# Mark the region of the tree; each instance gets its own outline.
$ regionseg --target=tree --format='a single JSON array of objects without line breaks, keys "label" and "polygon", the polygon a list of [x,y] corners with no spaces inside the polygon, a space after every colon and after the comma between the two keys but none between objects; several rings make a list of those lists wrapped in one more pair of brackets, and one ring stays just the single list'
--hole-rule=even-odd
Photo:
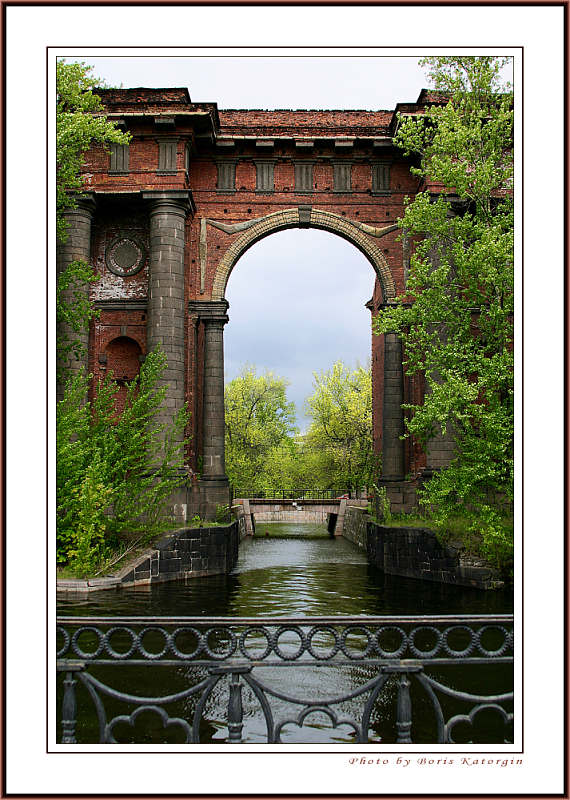
[{"label": "tree", "polygon": [[408,404],[407,435],[413,435],[425,444],[440,432],[454,437],[455,454],[449,466],[436,473],[426,485],[420,500],[441,525],[458,513],[468,518],[470,528],[483,536],[483,548],[488,554],[507,553],[512,546],[512,534],[505,533],[501,517],[513,498],[513,314],[514,310],[513,117],[513,98],[509,86],[500,80],[506,59],[464,56],[424,58],[439,102],[422,115],[401,118],[395,143],[420,161],[415,171],[424,185],[413,202],[408,202],[401,226],[415,242],[406,289],[394,307],[378,314],[376,333],[397,332],[403,339],[407,374],[424,374],[426,389],[423,405]]},{"label": "tree", "polygon": [[127,144],[131,135],[122,132],[104,116],[101,99],[92,91],[102,84],[92,73],[92,68],[84,63],[69,62],[59,59],[56,65],[56,85],[57,97],[56,120],[56,150],[57,236],[60,241],[64,241],[66,237],[65,210],[74,207],[77,194],[83,189],[84,183],[81,171],[85,154],[93,144],[108,145],[112,143]]},{"label": "tree", "polygon": [[304,439],[305,458],[310,458],[315,481],[319,484],[318,488],[334,488],[347,489],[353,493],[372,485],[378,465],[373,452],[372,435],[372,399],[370,370],[359,366],[351,372],[340,360],[330,370],[314,375],[315,392],[306,401],[307,411],[313,420]]},{"label": "tree", "polygon": [[188,417],[184,408],[171,426],[158,425],[153,421],[164,400],[167,388],[158,384],[167,363],[164,354],[159,350],[150,353],[141,368],[140,375],[128,384],[124,411],[118,416],[115,410],[114,397],[119,388],[109,376],[101,383],[93,400],[86,403],[87,379],[83,374],[68,380],[63,400],[57,404],[56,420],[57,464],[57,557],[59,563],[69,564],[80,573],[88,573],[118,547],[124,546],[136,535],[144,542],[164,528],[167,517],[166,504],[171,495],[184,481],[183,465],[184,443],[180,441]]},{"label": "tree", "polygon": [[269,371],[258,377],[255,367],[245,366],[238,377],[228,383],[225,389],[226,469],[231,483],[235,488],[253,491],[262,489],[267,482],[266,463],[271,451],[289,442],[295,431],[295,404],[287,401],[286,390],[288,382]]}]

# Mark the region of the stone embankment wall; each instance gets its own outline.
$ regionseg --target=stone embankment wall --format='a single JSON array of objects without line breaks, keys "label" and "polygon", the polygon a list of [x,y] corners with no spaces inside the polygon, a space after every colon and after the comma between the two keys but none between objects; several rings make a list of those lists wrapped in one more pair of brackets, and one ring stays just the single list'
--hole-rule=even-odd
[{"label": "stone embankment wall", "polygon": [[369,562],[387,574],[481,589],[495,589],[502,588],[504,584],[498,573],[483,560],[468,556],[458,548],[441,545],[433,531],[423,528],[403,527],[399,528],[383,526],[372,521],[361,509],[347,506],[344,523],[343,536],[367,552]]},{"label": "stone embankment wall", "polygon": [[72,593],[115,588],[131,585],[142,585],[178,579],[183,579],[229,573],[237,561],[240,536],[238,520],[227,525],[204,528],[184,528],[165,535],[150,549],[121,569],[113,576],[88,580],[61,580],[57,582],[57,591]]},{"label": "stone embankment wall", "polygon": [[143,557],[120,576],[122,583],[135,583],[156,582],[177,577],[199,577],[230,572],[237,560],[239,540],[238,522],[234,521],[226,526],[206,528],[186,528],[165,536],[156,544],[154,549]]}]

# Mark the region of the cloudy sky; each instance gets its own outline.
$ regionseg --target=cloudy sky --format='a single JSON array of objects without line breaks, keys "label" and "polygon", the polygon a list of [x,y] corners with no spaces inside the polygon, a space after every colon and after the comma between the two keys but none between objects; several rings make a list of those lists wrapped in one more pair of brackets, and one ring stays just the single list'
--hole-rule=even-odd
[{"label": "cloudy sky", "polygon": [[[373,293],[373,270],[364,256],[346,241],[330,233],[314,230],[288,230],[263,239],[246,252],[233,271],[227,287],[230,320],[225,330],[225,381],[233,379],[245,364],[254,365],[258,371],[271,370],[289,381],[288,397],[295,402],[301,429],[308,423],[303,412],[304,400],[313,390],[313,373],[329,369],[338,358],[352,367],[369,362],[371,346],[370,313],[364,306]],[[193,101],[212,101],[225,108],[392,109],[398,101],[414,101],[427,80],[415,57],[272,58],[252,57],[181,58],[177,57],[85,57],[97,75],[111,86],[187,86]]]}]

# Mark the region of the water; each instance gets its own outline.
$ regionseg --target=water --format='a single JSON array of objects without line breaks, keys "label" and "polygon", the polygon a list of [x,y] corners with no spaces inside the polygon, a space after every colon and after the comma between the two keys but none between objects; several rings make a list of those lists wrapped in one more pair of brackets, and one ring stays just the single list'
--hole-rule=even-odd
[{"label": "water", "polygon": [[[258,525],[256,536],[241,542],[238,562],[231,574],[91,594],[84,599],[66,598],[58,602],[60,615],[116,616],[120,615],[261,617],[294,616],[449,614],[495,614],[512,612],[512,596],[508,591],[487,592],[389,576],[368,564],[365,553],[343,538],[330,538],[324,525],[274,523]],[[373,674],[370,667],[356,664],[348,669],[311,667],[255,670],[256,677],[281,693],[310,699],[345,694],[370,679]],[[453,686],[487,694],[507,690],[512,679],[510,668],[500,665],[485,665],[484,669],[469,667],[440,668],[436,677]],[[284,726],[281,738],[284,743],[353,742],[349,727],[342,726],[331,731],[331,720],[322,715],[313,715],[301,725],[290,723]],[[226,742],[228,734],[224,721],[229,693],[225,678],[216,688],[208,702],[200,741]],[[371,721],[371,741],[394,741],[396,684],[392,678],[375,706]],[[113,668],[113,686],[130,692],[136,682],[138,694],[156,695],[156,681],[163,678],[165,667]],[[434,742],[435,726],[424,693],[412,684],[415,741]],[[265,725],[254,693],[248,687],[244,691],[244,742],[265,742]],[[163,741],[164,728],[137,730],[123,726],[121,741],[140,742]],[[185,666],[176,669],[164,694],[177,691],[195,680],[196,668]],[[82,741],[97,741],[94,719],[85,718],[77,729]],[[278,717],[292,719],[298,714],[300,708],[277,700]],[[496,721],[477,734],[485,741],[502,741],[502,731],[496,732]],[[190,719],[197,703],[189,697],[176,710],[176,715]],[[358,715],[358,701],[349,701],[340,708],[345,716]],[[110,678],[110,668],[100,668],[102,677]]]},{"label": "water", "polygon": [[231,574],[129,588],[92,594],[84,599],[66,598],[58,602],[59,613],[68,615],[237,616],[433,614],[477,614],[510,613],[512,609],[512,593],[505,591],[488,592],[386,575],[367,563],[366,554],[350,542],[340,537],[331,538],[323,525],[295,523],[259,524],[255,537],[244,539],[240,545],[238,562]]}]

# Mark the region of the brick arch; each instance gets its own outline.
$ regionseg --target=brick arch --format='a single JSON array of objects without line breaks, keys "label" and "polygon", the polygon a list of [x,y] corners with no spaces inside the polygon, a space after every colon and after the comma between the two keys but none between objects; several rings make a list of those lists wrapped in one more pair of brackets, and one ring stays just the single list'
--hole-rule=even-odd
[{"label": "brick arch", "polygon": [[394,299],[396,295],[394,280],[385,258],[379,247],[362,231],[354,224],[337,214],[312,208],[306,219],[301,216],[305,213],[296,208],[268,214],[243,232],[230,246],[220,261],[215,274],[212,291],[212,300],[224,300],[228,279],[235,265],[244,252],[256,242],[272,233],[291,228],[298,227],[322,229],[338,235],[355,245],[370,262],[381,284],[383,297],[386,303]]},{"label": "brick arch", "polygon": [[104,352],[107,356],[107,371],[113,372],[113,376],[116,381],[130,381],[138,375],[140,367],[140,357],[142,353],[139,343],[132,338],[127,336],[120,336],[112,339],[107,345]]},{"label": "brick arch", "polygon": [[140,366],[141,347],[135,340],[127,336],[120,336],[111,340],[104,350],[107,357],[107,373],[113,373],[113,378],[117,386],[117,390],[114,400],[115,411],[119,414],[123,412],[127,397],[127,383],[131,381],[139,374]]}]

